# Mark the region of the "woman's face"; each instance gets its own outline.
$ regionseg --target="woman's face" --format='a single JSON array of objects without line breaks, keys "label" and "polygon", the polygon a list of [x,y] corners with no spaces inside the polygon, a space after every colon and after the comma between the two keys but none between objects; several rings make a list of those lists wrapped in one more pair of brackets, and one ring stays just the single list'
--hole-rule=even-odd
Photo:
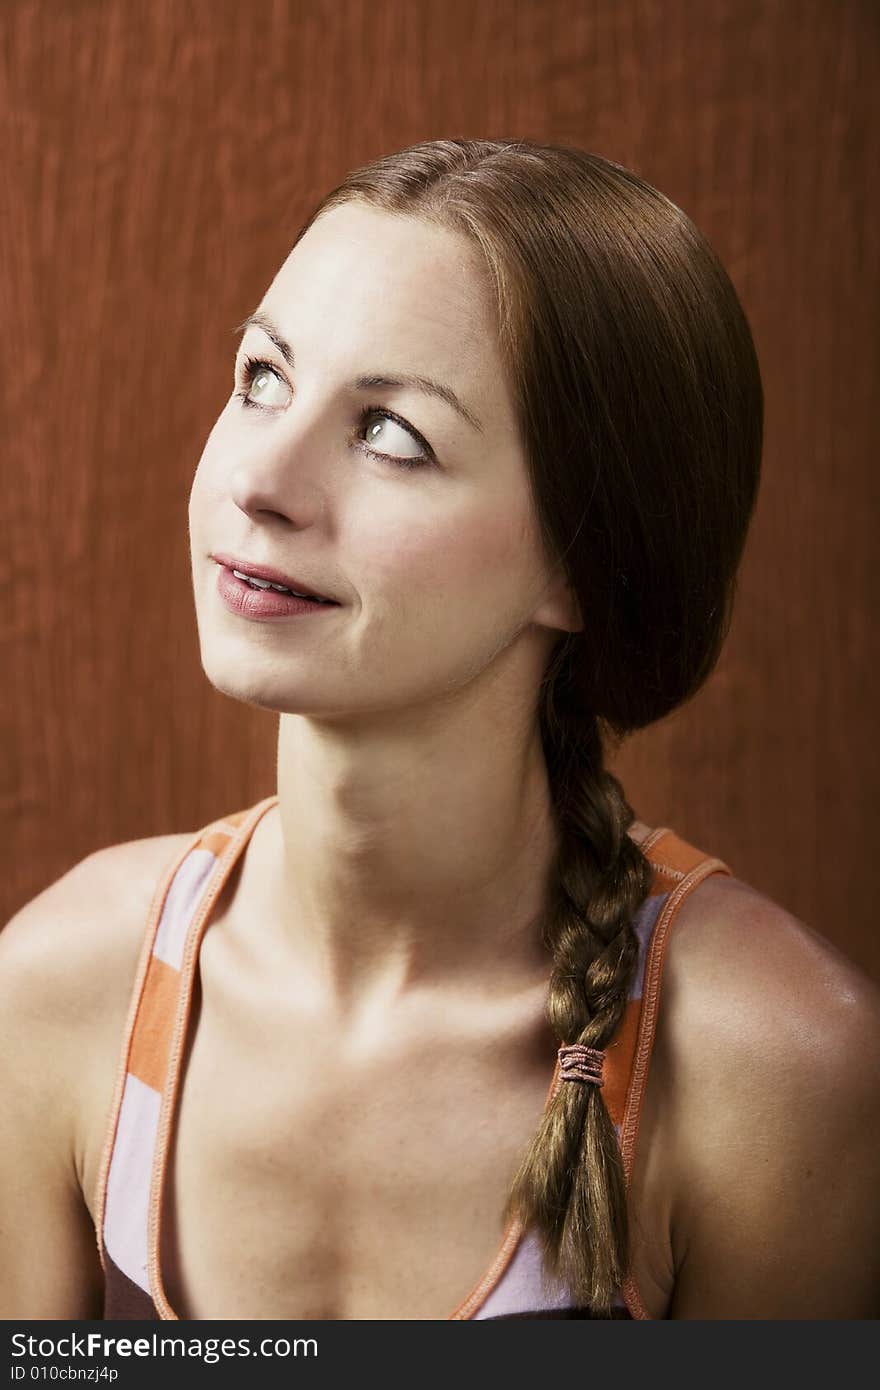
[{"label": "woman's face", "polygon": [[[265,294],[259,312],[293,354],[292,366],[265,328],[251,324],[244,333],[235,364],[235,388],[206,441],[191,490],[189,520],[194,593],[203,667],[213,685],[231,696],[281,711],[337,716],[400,710],[453,694],[525,645],[544,658],[570,615],[550,591],[529,493],[525,462],[498,353],[490,289],[465,239],[423,222],[350,203],[323,214],[292,251]],[[272,567],[339,603],[259,622],[228,610],[217,590],[221,572],[212,551]],[[442,387],[447,398],[412,383],[367,385],[358,378],[426,377]],[[248,370],[246,356],[267,364]]]}]

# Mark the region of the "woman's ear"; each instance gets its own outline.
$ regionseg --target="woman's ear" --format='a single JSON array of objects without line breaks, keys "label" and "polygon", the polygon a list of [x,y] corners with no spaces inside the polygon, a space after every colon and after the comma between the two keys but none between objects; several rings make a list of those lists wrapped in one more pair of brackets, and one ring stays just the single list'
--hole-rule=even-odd
[{"label": "woman's ear", "polygon": [[565,629],[571,632],[578,632],[583,630],[584,624],[581,608],[576,595],[567,583],[560,600],[562,604],[565,618]]},{"label": "woman's ear", "polygon": [[560,577],[544,598],[532,617],[532,623],[563,631],[572,632],[582,631],[584,624],[580,606],[577,597],[564,577]]}]

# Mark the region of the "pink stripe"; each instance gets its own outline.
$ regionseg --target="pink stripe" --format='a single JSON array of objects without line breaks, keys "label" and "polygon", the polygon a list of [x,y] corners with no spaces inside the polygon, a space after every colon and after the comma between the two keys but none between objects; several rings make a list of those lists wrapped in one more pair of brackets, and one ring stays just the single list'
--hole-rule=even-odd
[{"label": "pink stripe", "polygon": [[502,1278],[473,1316],[475,1320],[537,1310],[562,1308],[572,1306],[573,1300],[566,1286],[549,1278],[543,1270],[537,1234],[529,1230],[524,1235]]},{"label": "pink stripe", "polygon": [[205,849],[193,849],[180,865],[167,893],[152,953],[180,971],[187,932],[210,875],[218,861],[217,856]]},{"label": "pink stripe", "polygon": [[126,1077],[112,1158],[107,1183],[103,1236],[106,1249],[113,1261],[132,1281],[149,1294],[150,1288],[147,1270],[147,1221],[152,1163],[159,1116],[160,1094],[129,1073]]}]

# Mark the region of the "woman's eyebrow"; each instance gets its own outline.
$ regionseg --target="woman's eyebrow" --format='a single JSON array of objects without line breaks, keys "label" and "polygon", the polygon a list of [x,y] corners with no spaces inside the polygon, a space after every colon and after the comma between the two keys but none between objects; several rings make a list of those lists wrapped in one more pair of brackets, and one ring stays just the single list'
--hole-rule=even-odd
[{"label": "woman's eyebrow", "polygon": [[[390,387],[408,386],[441,399],[455,410],[478,432],[483,432],[483,426],[477,418],[461,401],[451,387],[419,374],[405,373],[380,373],[361,375],[352,383],[354,389],[366,390]],[[292,370],[295,365],[294,352],[273,321],[264,311],[256,310],[232,331],[241,336],[250,327],[258,327],[268,336]]]}]

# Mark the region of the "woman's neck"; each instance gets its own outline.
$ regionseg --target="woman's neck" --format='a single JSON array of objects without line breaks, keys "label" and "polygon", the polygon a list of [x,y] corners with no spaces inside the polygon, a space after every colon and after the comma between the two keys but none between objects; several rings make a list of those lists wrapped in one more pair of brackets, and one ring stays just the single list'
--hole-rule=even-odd
[{"label": "woman's neck", "polygon": [[489,988],[507,993],[548,973],[551,962],[540,941],[540,922],[550,887],[557,845],[547,774],[538,736],[495,719],[492,729],[471,726],[461,714],[442,719],[433,711],[428,729],[406,733],[399,725],[347,731],[297,715],[281,715],[278,748],[278,804],[264,818],[259,854],[264,897],[261,920],[326,1000],[328,1010],[346,1014],[379,998],[390,1005],[411,990],[478,978]]}]

